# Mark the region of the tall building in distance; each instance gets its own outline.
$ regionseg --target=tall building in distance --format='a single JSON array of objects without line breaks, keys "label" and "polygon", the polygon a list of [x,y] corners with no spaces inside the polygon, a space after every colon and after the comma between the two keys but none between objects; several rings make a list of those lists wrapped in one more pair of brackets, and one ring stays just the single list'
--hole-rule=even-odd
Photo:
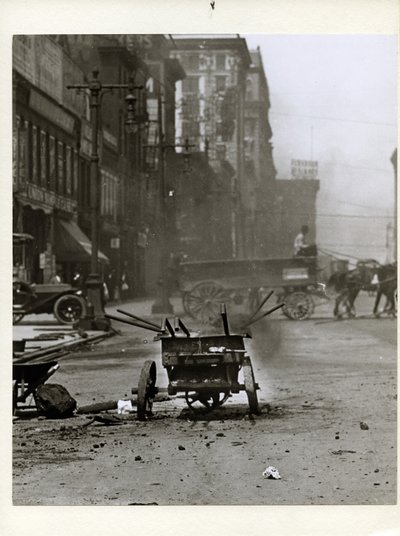
[{"label": "tall building in distance", "polygon": [[248,257],[267,256],[272,232],[273,189],[276,172],[273,162],[271,141],[272,133],[268,115],[270,106],[269,91],[260,51],[249,51],[245,40],[238,35],[208,36],[180,36],[174,36],[176,48],[170,53],[181,61],[187,76],[177,86],[176,121],[176,139],[180,142],[187,139],[201,151],[206,150],[211,164],[217,175],[217,181],[213,186],[212,205],[213,244],[220,255],[228,257]]},{"label": "tall building in distance", "polygon": [[245,39],[235,35],[190,36],[178,35],[173,37],[176,49],[171,51],[171,56],[179,59],[186,73],[186,78],[177,84],[176,100],[176,139],[179,144],[187,139],[201,151],[207,151],[210,164],[219,176],[220,184],[216,185],[214,198],[209,201],[215,205],[212,218],[215,228],[213,239],[214,247],[224,256],[231,257],[242,256],[244,239],[241,222],[242,216],[241,190],[244,180],[244,106],[246,83],[246,73],[251,63],[251,59]]},{"label": "tall building in distance", "polygon": [[269,119],[270,101],[269,88],[263,65],[261,53],[258,49],[250,52],[252,62],[247,72],[246,84],[244,120],[244,172],[245,180],[242,189],[245,207],[244,222],[247,249],[246,254],[250,257],[266,257],[271,256],[274,239],[274,203],[276,184],[276,169],[273,161],[272,132]]}]

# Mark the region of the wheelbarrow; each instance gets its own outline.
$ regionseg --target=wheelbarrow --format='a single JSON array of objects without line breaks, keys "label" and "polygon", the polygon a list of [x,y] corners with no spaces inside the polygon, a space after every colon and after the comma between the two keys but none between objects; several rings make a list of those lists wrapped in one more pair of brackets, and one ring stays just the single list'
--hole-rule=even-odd
[{"label": "wheelbarrow", "polygon": [[33,409],[37,404],[27,404],[28,397],[31,397],[30,402],[34,402],[35,392],[38,387],[46,382],[59,368],[59,364],[55,361],[48,362],[30,363],[21,364],[13,363],[13,413],[14,415],[17,409]]},{"label": "wheelbarrow", "polygon": [[[260,387],[255,381],[251,360],[245,348],[244,339],[252,337],[248,334],[231,334],[225,304],[221,304],[221,314],[224,330],[224,334],[200,336],[189,331],[181,319],[175,318],[173,324],[166,318],[160,326],[124,311],[117,310],[131,319],[129,320],[110,315],[105,315],[110,319],[145,328],[158,333],[154,340],[161,340],[162,365],[167,371],[169,383],[166,389],[156,387],[156,363],[150,360],[146,361],[141,371],[137,388],[132,388],[132,394],[137,394],[137,414],[140,421],[152,415],[152,406],[157,393],[166,392],[170,395],[182,394],[189,408],[194,411],[199,408],[210,411],[221,406],[233,395],[245,390],[251,414],[259,414],[257,391]],[[266,300],[266,298],[249,320],[245,327],[285,305],[281,304],[262,314],[257,315]]]}]

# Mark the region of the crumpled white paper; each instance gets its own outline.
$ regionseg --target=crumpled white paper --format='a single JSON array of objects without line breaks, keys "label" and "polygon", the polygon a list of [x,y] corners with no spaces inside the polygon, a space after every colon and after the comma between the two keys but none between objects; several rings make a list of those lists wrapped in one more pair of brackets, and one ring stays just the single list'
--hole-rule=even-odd
[{"label": "crumpled white paper", "polygon": [[278,470],[274,467],[272,466],[268,466],[263,473],[263,475],[265,478],[274,479],[281,479],[281,477]]},{"label": "crumpled white paper", "polygon": [[117,406],[118,412],[118,414],[125,414],[130,412],[133,411],[133,408],[131,400],[118,400]]}]

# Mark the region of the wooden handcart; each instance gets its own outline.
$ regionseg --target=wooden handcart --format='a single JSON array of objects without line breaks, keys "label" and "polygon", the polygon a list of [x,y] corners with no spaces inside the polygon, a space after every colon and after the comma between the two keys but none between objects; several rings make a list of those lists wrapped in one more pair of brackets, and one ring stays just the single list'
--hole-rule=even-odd
[{"label": "wooden handcart", "polygon": [[50,362],[27,363],[13,363],[13,413],[14,415],[17,409],[33,409],[36,407],[35,400],[35,391],[39,386],[44,384],[58,369],[60,367],[56,361],[48,361]]},{"label": "wooden handcart", "polygon": [[[162,365],[167,372],[169,382],[167,389],[157,389],[156,384],[156,363],[150,360],[146,361],[142,369],[137,388],[132,388],[132,393],[137,395],[137,412],[139,420],[144,420],[151,414],[154,399],[157,393],[165,391],[170,395],[182,393],[189,408],[194,411],[199,407],[206,410],[212,410],[221,406],[234,394],[245,391],[247,396],[250,413],[257,414],[259,410],[257,394],[259,387],[255,380],[251,360],[245,348],[244,339],[251,335],[231,334],[225,305],[222,304],[220,313],[224,329],[224,334],[200,336],[196,333],[190,332],[181,319],[176,318],[172,324],[167,318],[160,326],[119,309],[118,311],[130,319],[107,315],[110,319],[141,327],[157,332],[156,340],[161,340]],[[264,313],[260,313],[261,308],[266,298],[250,320],[248,325],[280,308],[283,304],[278,305]]]}]

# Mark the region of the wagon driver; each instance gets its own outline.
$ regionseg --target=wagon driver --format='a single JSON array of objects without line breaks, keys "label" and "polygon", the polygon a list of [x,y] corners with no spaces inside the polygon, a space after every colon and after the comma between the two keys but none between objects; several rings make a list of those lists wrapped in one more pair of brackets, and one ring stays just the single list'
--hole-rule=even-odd
[{"label": "wagon driver", "polygon": [[300,254],[304,248],[308,247],[308,245],[306,242],[306,235],[307,235],[309,231],[309,227],[307,225],[303,225],[300,231],[295,238],[294,243],[294,255],[296,256]]}]

